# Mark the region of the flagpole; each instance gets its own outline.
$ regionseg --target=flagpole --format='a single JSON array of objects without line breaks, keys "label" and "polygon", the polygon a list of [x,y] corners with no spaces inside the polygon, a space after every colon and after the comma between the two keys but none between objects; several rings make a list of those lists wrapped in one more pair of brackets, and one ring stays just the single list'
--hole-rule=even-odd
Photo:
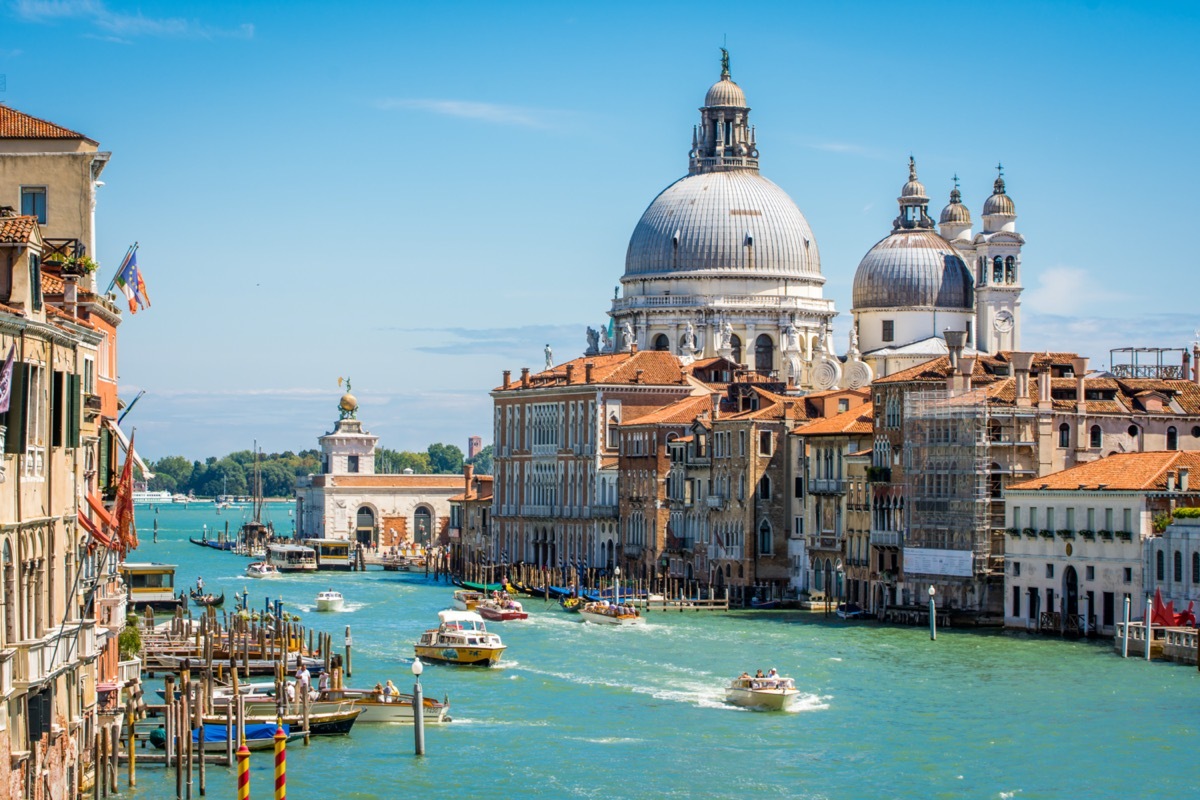
[{"label": "flagpole", "polygon": [[139,248],[139,243],[137,242],[130,246],[120,264],[104,293],[105,294],[110,292],[115,284],[116,279],[120,276],[126,265],[133,254]]}]

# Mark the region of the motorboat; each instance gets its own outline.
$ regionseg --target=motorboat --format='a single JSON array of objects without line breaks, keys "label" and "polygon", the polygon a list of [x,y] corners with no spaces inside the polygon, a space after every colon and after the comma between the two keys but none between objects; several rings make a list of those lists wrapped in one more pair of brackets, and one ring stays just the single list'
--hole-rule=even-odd
[{"label": "motorboat", "polygon": [[645,620],[633,606],[611,603],[607,600],[585,603],[579,610],[579,614],[584,621],[600,624],[627,626],[642,624]]},{"label": "motorboat", "polygon": [[305,572],[316,571],[317,567],[316,555],[314,549],[308,546],[288,544],[273,544],[267,546],[267,561],[278,568],[282,572]]},{"label": "motorboat", "polygon": [[479,603],[487,597],[485,593],[478,591],[465,589],[455,590],[453,597],[453,604],[455,609],[462,611],[475,611]]},{"label": "motorboat", "polygon": [[249,564],[245,571],[247,576],[253,578],[275,578],[281,575],[279,569],[274,565],[264,561],[257,561]]},{"label": "motorboat", "polygon": [[865,615],[864,609],[859,605],[855,603],[844,604],[839,605],[836,610],[837,616],[844,619],[854,619]]},{"label": "motorboat", "polygon": [[524,620],[528,618],[528,613],[523,610],[523,605],[506,594],[494,596],[479,601],[476,610],[484,619],[491,621],[503,621]]},{"label": "motorboat", "polygon": [[415,653],[421,660],[455,664],[491,666],[499,662],[506,648],[499,635],[487,631],[483,618],[475,612],[456,610],[444,610],[439,613],[439,627],[424,632],[414,647]]},{"label": "motorboat", "polygon": [[309,538],[303,540],[303,544],[313,549],[316,557],[318,570],[328,571],[332,570],[343,571],[349,571],[353,568],[351,553],[351,541],[343,539]]},{"label": "motorboat", "polygon": [[[201,746],[201,733],[203,742],[201,749],[207,752],[226,752],[227,733],[225,724],[204,724],[201,729],[192,729],[193,746]],[[243,741],[248,750],[253,751],[273,749],[276,732],[278,728],[277,723],[245,724]],[[158,749],[165,749],[167,738],[166,731],[162,726],[151,731],[149,738],[150,744]],[[283,724],[282,730],[289,741],[303,736],[303,732],[287,724]],[[236,738],[237,732],[235,728],[234,733]]]},{"label": "motorboat", "polygon": [[775,675],[767,677],[750,676],[744,672],[743,675],[733,679],[726,689],[726,702],[732,705],[763,710],[784,711],[789,709],[794,703],[799,693],[795,687],[793,679]]},{"label": "motorboat", "polygon": [[[363,711],[357,721],[363,723],[413,723],[413,695],[403,694],[387,697],[372,690],[356,689],[329,690],[321,695],[321,700],[332,700],[345,699],[354,701],[355,706]],[[440,701],[426,696],[423,700],[423,718],[425,724],[442,724],[450,721],[448,698]]]},{"label": "motorboat", "polygon": [[174,591],[175,565],[152,562],[123,562],[118,568],[128,589],[130,610],[140,611],[148,606],[154,610],[173,610],[186,603],[186,596],[177,596]]},{"label": "motorboat", "polygon": [[172,494],[168,491],[164,490],[156,491],[135,491],[132,493],[134,505],[141,505],[170,504],[172,501]]},{"label": "motorboat", "polygon": [[[311,735],[343,735],[348,734],[359,716],[363,713],[363,709],[356,707],[353,702],[341,703],[337,710],[322,710],[314,712],[311,707],[308,715],[309,731]],[[273,703],[269,708],[263,709],[266,713],[256,711],[252,715],[251,710],[247,708],[245,722],[247,727],[253,723],[272,723],[278,720],[302,730],[304,722],[303,712],[295,713],[285,713],[280,718]],[[229,706],[227,703],[220,713],[205,714],[203,718],[204,723],[224,726]],[[297,705],[293,703],[288,707],[294,709]]]},{"label": "motorboat", "polygon": [[316,601],[316,610],[320,612],[341,612],[344,608],[344,599],[342,594],[336,591],[330,589],[317,594]]}]

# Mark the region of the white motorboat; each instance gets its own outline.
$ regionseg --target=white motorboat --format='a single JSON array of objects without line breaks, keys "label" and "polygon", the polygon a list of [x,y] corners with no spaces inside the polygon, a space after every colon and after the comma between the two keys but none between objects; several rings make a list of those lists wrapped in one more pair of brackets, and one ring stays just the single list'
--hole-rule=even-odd
[{"label": "white motorboat", "polygon": [[425,631],[414,647],[416,656],[424,661],[435,661],[445,663],[490,666],[499,662],[506,647],[497,634],[488,632],[483,619],[475,612],[452,610],[443,610],[438,613],[440,623],[438,628]]},{"label": "white motorboat", "polygon": [[172,503],[172,494],[167,490],[153,491],[133,491],[133,501],[135,505],[162,504],[168,504]]},{"label": "white motorboat", "polygon": [[601,624],[628,626],[643,624],[645,620],[634,607],[622,604],[614,604],[607,601],[585,603],[579,610],[579,614],[584,621]]},{"label": "white motorboat", "polygon": [[[364,723],[413,723],[413,696],[409,694],[388,697],[370,690],[356,689],[340,689],[326,692],[321,699],[353,699],[356,707],[363,709],[358,721]],[[442,724],[450,721],[448,700],[439,701],[425,696],[423,700],[423,715],[425,724]]]},{"label": "white motorboat", "polygon": [[270,578],[279,577],[281,573],[278,568],[271,564],[264,561],[250,563],[246,569],[246,576],[254,578]]},{"label": "white motorboat", "polygon": [[784,711],[791,707],[799,693],[795,687],[793,679],[780,676],[755,677],[745,674],[734,679],[726,689],[726,702],[732,705],[763,710]]},{"label": "white motorboat", "polygon": [[476,611],[479,603],[487,597],[486,593],[473,590],[461,589],[455,591],[453,595],[453,604],[455,609],[462,611]]},{"label": "white motorboat", "polygon": [[318,593],[316,600],[316,610],[320,612],[341,612],[344,608],[344,599],[342,594],[329,588],[329,590]]}]

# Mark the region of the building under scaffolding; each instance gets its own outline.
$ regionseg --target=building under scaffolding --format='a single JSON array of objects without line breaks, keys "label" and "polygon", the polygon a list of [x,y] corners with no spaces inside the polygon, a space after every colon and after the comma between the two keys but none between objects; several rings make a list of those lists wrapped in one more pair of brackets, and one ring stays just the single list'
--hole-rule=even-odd
[{"label": "building under scaffolding", "polygon": [[953,392],[942,389],[912,392],[904,400],[904,482],[907,520],[904,553],[905,581],[921,576],[920,581],[936,577],[970,581],[979,572],[986,570],[991,547],[989,406],[983,389]]}]

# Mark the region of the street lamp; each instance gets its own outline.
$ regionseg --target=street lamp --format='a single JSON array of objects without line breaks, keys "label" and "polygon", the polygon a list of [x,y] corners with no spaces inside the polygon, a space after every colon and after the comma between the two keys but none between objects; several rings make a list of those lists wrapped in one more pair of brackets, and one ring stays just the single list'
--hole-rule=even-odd
[{"label": "street lamp", "polygon": [[936,640],[936,616],[935,599],[936,591],[934,585],[928,586],[929,604],[930,632],[931,640]]},{"label": "street lamp", "polygon": [[835,563],[835,568],[837,584],[837,595],[838,605],[836,610],[841,609],[845,602],[845,583],[844,579],[845,575],[843,562],[839,557]]},{"label": "street lamp", "polygon": [[614,605],[619,604],[619,580],[621,571],[619,566],[614,566],[613,572],[614,580]]},{"label": "street lamp", "polygon": [[424,666],[419,657],[413,660],[411,669],[415,680],[413,694],[412,709],[414,726],[415,754],[419,756],[425,753],[423,708],[423,697],[420,679]]}]

